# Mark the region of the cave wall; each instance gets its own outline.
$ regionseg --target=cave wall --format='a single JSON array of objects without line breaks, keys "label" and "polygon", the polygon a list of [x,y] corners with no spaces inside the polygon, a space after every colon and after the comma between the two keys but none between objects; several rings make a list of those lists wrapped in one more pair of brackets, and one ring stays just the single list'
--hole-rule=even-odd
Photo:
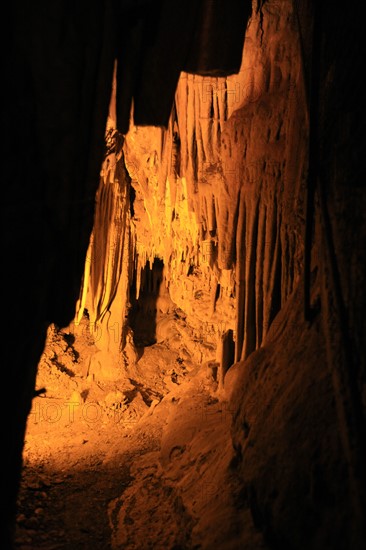
[{"label": "cave wall", "polygon": [[[13,75],[5,89],[3,168],[4,172],[3,230],[6,280],[3,302],[7,317],[4,389],[19,388],[10,413],[5,407],[7,452],[3,496],[9,515],[4,515],[2,530],[7,541],[19,478],[25,423],[33,395],[37,362],[43,347],[48,323],[77,324],[86,309],[100,348],[93,367],[96,376],[114,378],[116,369],[124,368],[123,353],[130,304],[144,291],[146,268],[157,258],[164,263],[163,279],[155,306],[165,315],[177,308],[184,313],[192,332],[180,339],[196,362],[214,361],[228,372],[222,383],[234,413],[232,435],[243,492],[257,523],[274,546],[317,548],[335,545],[339,538],[345,547],[361,548],[365,538],[361,524],[365,508],[365,351],[365,196],[363,180],[362,89],[360,82],[362,28],[359,16],[327,1],[320,7],[309,1],[271,0],[252,3],[253,13],[247,26],[248,5],[243,10],[242,28],[235,22],[235,55],[222,58],[224,70],[209,70],[198,28],[194,34],[201,62],[189,57],[186,66],[176,47],[168,54],[169,83],[148,64],[149,60],[163,54],[174,37],[186,55],[197,7],[191,1],[188,20],[180,28],[172,12],[159,27],[162,32],[150,51],[143,39],[145,29],[153,33],[157,15],[147,9],[147,27],[130,25],[130,12],[118,29],[126,44],[132,39],[143,62],[142,79],[122,86],[125,67],[138,61],[116,53],[116,16],[110,3],[80,3],[70,21],[61,4],[42,3],[36,11],[17,2],[3,35],[8,53],[4,62],[4,74]],[[120,66],[116,102],[107,118],[115,57]],[[228,334],[233,334],[235,365],[229,366],[225,352]],[[238,44],[246,29],[241,68],[237,61]],[[135,93],[136,118],[130,121],[130,105]],[[156,109],[150,108],[153,94],[162,98]],[[217,60],[221,55],[216,45],[211,52]],[[221,28],[218,42],[228,39]]]},{"label": "cave wall", "polygon": [[[210,74],[230,74],[238,69],[244,34],[236,15],[242,12],[244,20],[249,17],[251,6],[247,0],[239,0],[228,6],[226,2],[186,1],[173,4],[165,0],[124,2],[83,0],[73,3],[40,1],[34,6],[23,0],[17,0],[3,7],[1,45],[3,53],[1,64],[5,82],[1,113],[4,142],[1,149],[3,170],[2,241],[5,280],[2,292],[2,302],[6,314],[3,387],[12,393],[11,405],[2,400],[5,458],[2,473],[2,509],[0,533],[3,547],[10,547],[15,517],[16,501],[21,472],[25,429],[34,394],[38,361],[44,348],[48,326],[53,323],[60,327],[67,327],[86,296],[80,296],[81,281],[90,280],[96,293],[88,297],[90,310],[105,320],[108,330],[102,331],[105,350],[120,344],[120,317],[124,308],[125,279],[118,280],[115,275],[122,263],[118,259],[105,276],[96,266],[86,274],[85,261],[94,262],[88,247],[99,247],[98,234],[90,244],[90,238],[96,217],[110,220],[116,213],[115,226],[122,222],[125,236],[117,236],[113,228],[107,230],[110,244],[122,250],[130,241],[128,225],[124,222],[129,213],[114,210],[112,196],[122,202],[129,199],[126,190],[129,177],[126,173],[118,184],[99,193],[98,188],[101,179],[108,180],[107,167],[100,179],[101,165],[106,158],[105,134],[115,61],[119,61],[117,95],[119,128],[124,134],[129,128],[131,103],[138,124],[166,125],[180,71],[185,68]],[[222,16],[227,23],[220,31],[221,40],[228,38],[228,48],[224,48],[216,55],[212,39],[214,30]],[[102,266],[109,265],[110,253],[100,249]],[[114,321],[108,308],[112,300],[116,307],[118,320]],[[115,171],[124,175],[125,169],[122,163]],[[204,13],[210,13],[209,21],[204,21]],[[103,362],[96,360],[96,369]]]},{"label": "cave wall", "polygon": [[113,70],[113,40],[111,34],[105,40],[103,29],[111,23],[111,12],[104,2],[77,2],[71,17],[63,3],[38,2],[37,6],[19,1],[4,6],[1,28],[1,67],[5,82],[1,111],[1,120],[4,142],[1,151],[2,158],[1,247],[4,268],[1,299],[4,309],[3,387],[6,391],[6,398],[1,400],[3,459],[1,474],[1,495],[0,538],[2,548],[11,548],[17,496],[22,464],[22,452],[27,419],[34,395],[38,362],[43,351],[48,325],[52,322],[65,327],[74,316],[94,214],[94,201],[104,146],[104,129],[108,108]]},{"label": "cave wall", "polygon": [[[308,160],[296,152],[296,132],[292,137],[292,149],[287,151],[286,162],[290,164],[291,182],[279,201],[282,213],[281,234],[289,235],[281,241],[282,253],[300,261],[289,278],[288,292],[281,285],[281,308],[275,317],[261,346],[245,359],[245,344],[241,359],[228,371],[225,384],[234,414],[232,429],[233,442],[237,455],[237,467],[243,481],[243,497],[251,508],[254,519],[274,548],[362,548],[365,543],[364,517],[365,505],[365,452],[364,347],[360,339],[365,334],[363,321],[354,319],[364,310],[365,298],[363,290],[365,259],[364,247],[353,233],[350,217],[354,217],[360,236],[366,229],[360,218],[366,205],[359,147],[364,141],[358,124],[362,93],[355,69],[360,60],[357,42],[361,25],[350,15],[328,3],[321,7],[313,6],[311,12],[298,12],[304,56],[302,70],[304,101],[295,106],[290,119],[294,128],[304,125],[297,135],[306,134]],[[292,177],[305,160],[303,178]],[[297,182],[304,189],[298,194],[292,191]],[[291,255],[291,232],[297,243]],[[263,18],[264,38],[266,34],[266,14]],[[350,127],[354,133],[355,143],[350,139]]]},{"label": "cave wall", "polygon": [[[146,269],[157,258],[164,263],[161,311],[166,314],[171,307],[181,310],[201,342],[188,350],[196,362],[214,362],[221,367],[221,382],[234,414],[232,436],[236,454],[236,469],[243,484],[243,497],[251,509],[256,524],[275,548],[361,548],[365,539],[362,516],[365,509],[364,460],[365,393],[364,336],[364,219],[365,193],[361,180],[360,145],[348,145],[355,136],[362,142],[357,122],[361,97],[355,64],[360,55],[351,38],[359,29],[350,15],[343,23],[342,12],[328,4],[318,9],[308,2],[282,1],[254,2],[252,16],[247,27],[241,67],[237,75],[213,78],[181,72],[168,128],[132,126],[123,143],[123,158],[133,192],[133,205],[129,219],[129,254],[125,272],[130,274],[118,306],[111,302],[109,310],[121,324],[122,336],[114,350],[117,355],[123,351],[123,329],[128,323],[125,313],[134,279],[136,296],[143,288]],[[224,351],[228,333],[232,334],[235,355],[229,362]],[[344,52],[335,36],[343,36]],[[353,60],[345,70],[346,57]],[[184,337],[179,345],[188,346]]]},{"label": "cave wall", "polygon": [[[164,284],[173,303],[184,311],[190,324],[208,341],[219,347],[224,333],[232,329],[235,340],[235,359],[244,359],[262,344],[272,321],[298,282],[303,269],[307,161],[308,157],[308,115],[302,34],[309,24],[308,14],[298,13],[291,1],[278,4],[265,3],[262,9],[253,3],[253,14],[247,29],[240,70],[237,74],[225,77],[208,77],[182,72],[177,87],[174,104],[167,128],[138,126],[133,125],[123,141],[123,160],[134,192],[133,213],[129,219],[130,249],[128,274],[135,274],[138,295],[141,275],[147,261],[151,265],[156,257],[164,262]],[[110,258],[106,271],[112,274],[112,286],[117,284],[122,272],[111,267],[120,259],[120,249],[104,239],[105,252]],[[105,202],[103,222],[96,218],[93,236],[94,242],[105,234],[104,224],[108,225],[109,203]],[[93,287],[91,300],[100,299],[111,290],[103,284],[99,290]],[[123,325],[129,291],[120,302],[119,323]],[[91,304],[92,324],[103,322],[103,315]],[[107,184],[104,178],[99,192],[113,186],[113,180]],[[116,115],[112,108],[110,119],[117,128]],[[117,210],[119,198],[115,195],[113,208]],[[116,304],[109,303],[109,311],[116,311]],[[100,250],[96,249],[94,255],[101,261]],[[129,202],[125,200],[123,209],[130,210]],[[87,270],[94,264],[87,259]],[[93,268],[102,271],[102,265]],[[121,343],[123,349],[123,326]]]}]

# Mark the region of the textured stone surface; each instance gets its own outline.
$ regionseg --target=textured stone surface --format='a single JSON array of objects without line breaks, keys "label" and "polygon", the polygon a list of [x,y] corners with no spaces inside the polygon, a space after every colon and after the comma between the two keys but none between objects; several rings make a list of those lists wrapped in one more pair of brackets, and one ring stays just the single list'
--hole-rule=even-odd
[{"label": "textured stone surface", "polygon": [[[122,147],[132,190],[128,268],[131,278],[126,286],[125,303],[143,310],[145,316],[123,317],[126,308],[120,300],[119,318],[141,327],[149,315],[160,329],[159,339],[170,338],[176,329],[174,315],[160,320],[159,300],[165,297],[173,311],[177,306],[198,336],[198,347],[192,349],[192,332],[180,332],[179,345],[188,350],[194,360],[219,368],[220,389],[229,392],[236,415],[233,425],[233,441],[238,450],[238,464],[246,497],[258,525],[273,543],[296,548],[333,546],[339,538],[355,547],[361,539],[364,490],[362,478],[362,437],[364,426],[362,328],[355,296],[364,304],[359,260],[364,259],[363,245],[355,244],[350,259],[346,243],[358,241],[349,225],[352,210],[362,233],[365,225],[360,220],[365,193],[359,184],[357,167],[344,167],[329,146],[328,130],[342,152],[357,115],[347,115],[348,103],[341,98],[346,89],[329,29],[340,25],[341,15],[325,7],[322,13],[313,13],[307,3],[267,1],[260,8],[255,4],[246,33],[241,69],[235,76],[213,78],[181,73],[168,129],[132,126]],[[344,106],[337,123],[329,119],[339,104]],[[343,471],[350,488],[349,493],[340,486]],[[309,315],[309,305],[315,319],[307,325],[302,315]],[[315,86],[319,86],[324,96],[314,100]],[[320,42],[312,41],[312,30],[320,33]],[[323,48],[319,69],[316,48]],[[297,437],[303,438],[301,449],[296,448]],[[157,259],[160,263],[159,273],[152,268]],[[340,528],[331,527],[332,522],[339,522]],[[313,88],[309,87],[312,66]],[[266,338],[276,332],[277,340]],[[318,30],[320,22],[328,31]]]},{"label": "textured stone surface", "polygon": [[[182,73],[177,88],[174,106],[167,129],[133,126],[125,138],[119,163],[126,166],[128,175],[122,169],[113,176],[127,190],[130,186],[134,195],[125,190],[125,200],[113,190],[116,184],[112,177],[103,176],[99,193],[90,260],[86,267],[91,267],[90,289],[83,287],[93,297],[88,301],[92,323],[103,323],[104,313],[93,303],[104,300],[111,316],[123,324],[127,303],[137,299],[144,282],[146,263],[152,268],[155,258],[164,263],[161,290],[167,291],[173,303],[184,311],[203,338],[210,340],[210,326],[215,326],[213,343],[219,346],[223,332],[231,329],[235,337],[235,359],[244,359],[261,344],[273,319],[301,277],[304,245],[303,239],[305,188],[307,165],[308,117],[302,70],[298,29],[291,2],[284,3],[254,14],[247,30],[241,68],[238,74],[224,78],[204,77]],[[127,224],[123,256],[126,263],[124,271],[113,267],[121,261],[122,251],[115,241],[122,238],[123,218]],[[121,276],[129,279],[117,298],[119,305],[111,303]],[[119,228],[108,209],[119,212]],[[102,275],[110,278],[98,286],[94,280]],[[112,103],[110,115],[111,125],[117,126]],[[105,256],[106,266],[98,265]],[[106,162],[115,163],[111,156]]]},{"label": "textured stone surface", "polygon": [[[118,81],[116,102],[112,101],[105,129],[114,57],[110,5],[89,9],[86,23],[82,11],[75,13],[76,23],[53,34],[52,20],[63,21],[61,4],[47,9],[44,29],[35,11],[20,13],[5,75],[18,68],[6,89],[6,123],[4,236],[7,282],[4,295],[5,311],[9,312],[5,387],[19,387],[7,428],[9,442],[7,488],[12,497],[11,479],[16,484],[26,417],[31,405],[36,366],[50,321],[67,327],[76,306],[75,328],[86,320],[97,347],[89,366],[94,379],[112,381],[138,358],[138,348],[167,341],[187,359],[217,374],[218,396],[229,395],[234,415],[232,434],[244,500],[260,529],[275,547],[331,548],[340,539],[344,548],[364,548],[365,476],[365,236],[364,138],[361,123],[364,100],[360,77],[362,27],[358,15],[329,1],[323,3],[268,0],[254,3],[248,27],[243,8],[243,30],[246,34],[241,67],[238,74],[207,76],[185,72],[182,58],[174,64],[178,41],[167,49],[177,30],[168,24],[149,49],[141,50],[144,25],[125,34],[143,55],[142,74],[152,77],[142,83],[137,120],[128,112],[137,81]],[[153,53],[164,47],[168,55],[166,88],[162,82],[162,66],[143,66]],[[186,34],[195,5],[191,2],[178,36],[184,40],[180,54],[187,49]],[[163,126],[149,127],[139,118],[146,110],[146,124],[160,114]],[[156,105],[143,102],[150,94],[162,93]],[[174,101],[166,128],[164,123],[170,98]],[[23,311],[27,312],[27,327],[19,326]]]}]

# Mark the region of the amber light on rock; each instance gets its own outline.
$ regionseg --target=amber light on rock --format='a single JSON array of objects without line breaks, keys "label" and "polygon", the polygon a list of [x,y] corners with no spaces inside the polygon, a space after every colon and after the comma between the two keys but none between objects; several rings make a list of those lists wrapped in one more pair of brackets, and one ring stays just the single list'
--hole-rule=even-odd
[{"label": "amber light on rock", "polygon": [[[349,11],[341,13],[333,2],[253,1],[251,16],[246,20],[244,3],[200,2],[173,5],[163,2],[158,16],[148,1],[128,12],[132,22],[116,32],[132,48],[115,52],[113,40],[99,45],[94,78],[108,56],[106,75],[113,71],[108,48],[113,52],[114,68],[109,105],[98,139],[90,129],[90,141],[75,138],[61,100],[71,94],[72,74],[50,113],[63,112],[66,169],[57,148],[48,148],[36,174],[60,175],[54,190],[39,180],[49,194],[33,216],[24,206],[36,237],[48,254],[36,256],[26,278],[38,288],[37,298],[23,298],[25,305],[39,301],[39,318],[35,315],[34,325],[45,332],[44,349],[30,329],[22,334],[38,363],[30,409],[27,418],[16,528],[16,549],[132,549],[273,550],[364,549],[365,496],[365,355],[364,351],[365,269],[365,212],[359,111],[364,101],[356,68],[361,64],[355,36],[360,24]],[[37,100],[29,115],[31,127],[39,112],[48,121],[41,98],[47,97],[49,81],[40,83],[35,70],[34,93]],[[92,102],[91,78],[67,104],[70,108]],[[237,50],[241,35],[246,34],[240,68],[223,43]],[[91,75],[92,57],[81,55],[83,71],[76,63],[74,75]],[[84,191],[70,184],[69,195],[63,195],[61,180],[72,173]],[[210,24],[216,25],[214,36],[223,42],[202,50]],[[52,143],[53,122],[47,122],[48,136],[35,132],[41,143]],[[99,158],[95,195],[87,185]],[[164,68],[166,75],[159,101],[153,98]],[[243,6],[242,33],[235,16]],[[78,161],[79,155],[89,159],[82,172]],[[87,110],[76,124],[88,126]],[[61,197],[71,210],[57,210]],[[65,38],[62,33],[55,38],[56,50]],[[231,33],[224,38],[230,15]],[[157,26],[143,26],[146,18]],[[92,156],[103,145],[102,155]]]}]

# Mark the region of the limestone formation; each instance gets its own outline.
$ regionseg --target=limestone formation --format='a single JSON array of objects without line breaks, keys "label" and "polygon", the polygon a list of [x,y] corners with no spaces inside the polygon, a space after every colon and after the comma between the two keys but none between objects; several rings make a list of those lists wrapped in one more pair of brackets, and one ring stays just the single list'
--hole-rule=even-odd
[{"label": "limestone formation", "polygon": [[[364,165],[364,92],[361,84],[363,31],[360,14],[339,2],[301,0],[199,1],[77,2],[72,11],[61,2],[41,2],[35,7],[19,0],[5,19],[4,92],[3,200],[5,279],[2,304],[7,331],[4,361],[5,390],[17,388],[10,412],[7,403],[3,412],[5,458],[3,502],[5,511],[0,543],[10,544],[26,423],[34,395],[37,367],[50,325],[88,334],[94,348],[83,373],[86,382],[113,381],[139,370],[142,353],[148,348],[160,367],[165,341],[176,355],[216,385],[217,401],[226,401],[233,415],[231,434],[234,457],[230,467],[238,485],[236,507],[248,506],[256,526],[273,548],[337,548],[357,550],[365,548],[366,472],[365,276],[366,248]],[[172,367],[166,369],[167,387],[174,387],[178,375]],[[117,393],[107,407],[124,407],[125,398]],[[136,391],[137,405],[149,412],[142,395]],[[85,394],[72,396],[81,405]]]}]

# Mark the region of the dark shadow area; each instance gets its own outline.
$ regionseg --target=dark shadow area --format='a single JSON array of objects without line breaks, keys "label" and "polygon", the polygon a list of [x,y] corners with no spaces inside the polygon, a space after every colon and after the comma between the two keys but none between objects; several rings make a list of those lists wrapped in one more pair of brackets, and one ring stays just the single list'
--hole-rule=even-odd
[{"label": "dark shadow area", "polygon": [[225,331],[221,338],[222,338],[222,344],[221,367],[221,377],[220,384],[223,384],[225,376],[230,367],[234,364],[235,360],[235,345],[233,331],[234,330],[230,329]]},{"label": "dark shadow area", "polygon": [[15,546],[16,550],[36,549],[48,550],[52,548],[60,550],[81,550],[88,548],[109,549],[111,545],[111,529],[108,516],[108,503],[122,494],[131,481],[129,470],[133,455],[127,453],[125,459],[117,464],[101,465],[101,457],[94,455],[90,456],[87,467],[79,468],[74,464],[67,470],[42,463],[25,465],[22,475],[22,481],[18,501],[18,519]]},{"label": "dark shadow area", "polygon": [[234,364],[235,358],[235,345],[233,331],[234,330],[230,329],[223,334],[222,339],[222,364],[223,374],[225,375],[229,368]]},{"label": "dark shadow area", "polygon": [[156,327],[157,301],[162,280],[163,280],[163,272],[164,264],[162,260],[155,258],[152,266],[148,260],[145,266],[141,271],[140,288],[137,299],[137,281],[135,272],[134,280],[131,289],[131,306],[128,318],[129,325],[133,332],[135,345],[138,347],[153,345],[156,341]]}]

